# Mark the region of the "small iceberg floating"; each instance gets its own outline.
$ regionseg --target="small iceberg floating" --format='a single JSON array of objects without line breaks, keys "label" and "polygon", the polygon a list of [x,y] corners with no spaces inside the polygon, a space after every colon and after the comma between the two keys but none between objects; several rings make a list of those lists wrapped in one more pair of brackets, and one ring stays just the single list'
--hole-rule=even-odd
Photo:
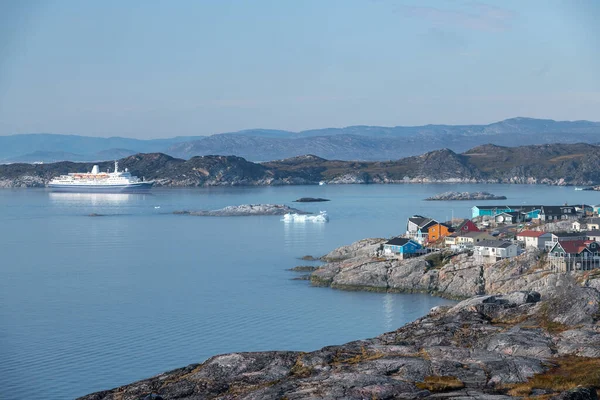
[{"label": "small iceberg floating", "polygon": [[283,216],[282,221],[287,222],[299,222],[303,223],[308,222],[315,222],[322,223],[330,221],[326,211],[320,211],[319,215],[303,215],[295,213],[288,213]]}]

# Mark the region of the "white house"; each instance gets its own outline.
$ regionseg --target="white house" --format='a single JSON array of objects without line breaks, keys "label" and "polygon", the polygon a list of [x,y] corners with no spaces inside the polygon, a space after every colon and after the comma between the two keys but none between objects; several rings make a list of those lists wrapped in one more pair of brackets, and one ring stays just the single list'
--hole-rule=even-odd
[{"label": "white house", "polygon": [[525,247],[536,247],[539,249],[544,250],[546,242],[550,242],[552,239],[552,234],[547,232],[539,231],[522,231],[516,235],[517,241]]},{"label": "white house", "polygon": [[485,262],[495,262],[503,259],[517,256],[518,250],[518,246],[512,242],[496,240],[487,240],[479,243],[474,246],[474,254],[475,258]]},{"label": "white house", "polygon": [[494,237],[485,232],[469,232],[465,233],[456,235],[454,234],[446,237],[445,242],[446,245],[454,249],[466,248],[467,247],[472,247],[478,243],[487,240],[493,240]]}]

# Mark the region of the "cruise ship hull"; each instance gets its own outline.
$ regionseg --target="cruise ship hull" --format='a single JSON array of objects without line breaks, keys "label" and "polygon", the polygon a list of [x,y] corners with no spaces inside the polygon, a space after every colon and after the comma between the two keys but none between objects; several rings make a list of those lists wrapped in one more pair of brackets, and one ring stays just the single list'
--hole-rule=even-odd
[{"label": "cruise ship hull", "polygon": [[136,183],[117,185],[118,184],[113,185],[73,184],[68,184],[52,183],[48,184],[48,188],[55,192],[68,192],[87,193],[91,192],[100,193],[129,193],[146,192],[150,190],[154,182],[140,182]]}]

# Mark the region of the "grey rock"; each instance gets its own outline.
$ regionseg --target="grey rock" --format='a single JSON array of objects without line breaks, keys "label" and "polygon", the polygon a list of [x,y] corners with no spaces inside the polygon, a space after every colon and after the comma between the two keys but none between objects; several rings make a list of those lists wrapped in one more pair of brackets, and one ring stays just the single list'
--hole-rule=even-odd
[{"label": "grey rock", "polygon": [[562,393],[559,395],[552,398],[558,400],[597,400],[598,398],[596,388],[590,387],[579,387]]},{"label": "grey rock", "polygon": [[284,205],[270,204],[249,204],[251,205],[228,206],[222,209],[216,210],[188,211],[175,211],[174,214],[181,215],[204,216],[249,216],[272,215],[284,215],[288,213],[306,214],[310,214],[310,213]]},{"label": "grey rock", "polygon": [[499,196],[486,192],[460,192],[450,191],[433,196],[425,199],[427,201],[452,201],[475,200],[507,200],[506,196]]}]

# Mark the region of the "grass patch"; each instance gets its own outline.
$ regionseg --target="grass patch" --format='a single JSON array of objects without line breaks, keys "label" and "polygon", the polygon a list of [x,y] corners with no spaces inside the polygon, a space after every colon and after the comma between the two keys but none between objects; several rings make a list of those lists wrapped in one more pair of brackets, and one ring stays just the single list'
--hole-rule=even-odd
[{"label": "grass patch", "polygon": [[548,392],[557,393],[576,388],[578,386],[595,388],[596,390],[600,389],[600,358],[595,358],[573,357],[560,358],[552,361],[553,367],[545,373],[534,375],[529,381],[508,386],[508,394],[512,396],[529,397],[535,388]]},{"label": "grass patch", "polygon": [[549,302],[545,302],[540,308],[537,317],[537,322],[540,327],[551,333],[559,333],[573,328],[558,322],[552,320],[549,314],[552,306]]},{"label": "grass patch", "polygon": [[341,358],[339,354],[334,357],[333,364],[355,364],[367,361],[375,360],[381,358],[385,356],[385,354],[380,352],[375,352],[369,353],[365,347],[361,346],[360,354],[359,353],[347,358]]},{"label": "grass patch", "polygon": [[415,383],[418,388],[423,390],[427,390],[431,392],[441,392],[460,389],[464,388],[465,384],[460,380],[456,377],[452,376],[426,376],[423,382],[417,382]]},{"label": "grass patch", "polygon": [[313,374],[313,368],[306,366],[302,361],[303,354],[300,354],[297,359],[295,363],[290,370],[290,375],[291,375],[298,378],[306,378]]},{"label": "grass patch", "polygon": [[433,252],[426,256],[425,259],[428,262],[429,266],[428,270],[433,269],[439,269],[446,265],[450,262],[453,255],[444,254],[441,252]]}]

